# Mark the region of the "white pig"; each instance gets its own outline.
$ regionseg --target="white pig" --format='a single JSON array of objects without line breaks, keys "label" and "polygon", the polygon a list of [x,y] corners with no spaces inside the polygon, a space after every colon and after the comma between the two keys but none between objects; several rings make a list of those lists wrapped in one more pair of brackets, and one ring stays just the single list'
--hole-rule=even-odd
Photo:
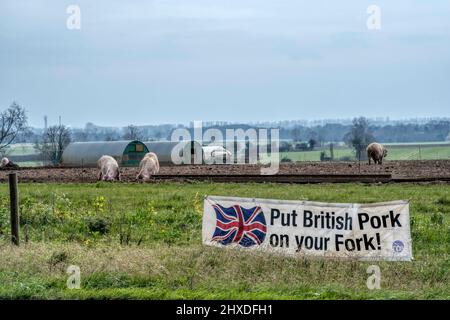
[{"label": "white pig", "polygon": [[99,168],[98,179],[98,180],[109,181],[120,180],[120,175],[119,166],[116,160],[112,157],[108,155],[102,155],[97,162],[97,167]]},{"label": "white pig", "polygon": [[148,152],[141,161],[139,167],[139,172],[136,178],[138,180],[142,179],[144,181],[148,181],[152,175],[154,175],[158,173],[160,168],[158,158],[156,154],[152,152]]}]

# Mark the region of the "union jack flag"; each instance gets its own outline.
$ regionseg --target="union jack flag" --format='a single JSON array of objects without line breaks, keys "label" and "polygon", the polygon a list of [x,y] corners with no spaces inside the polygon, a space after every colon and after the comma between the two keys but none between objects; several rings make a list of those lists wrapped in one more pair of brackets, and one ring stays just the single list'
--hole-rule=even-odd
[{"label": "union jack flag", "polygon": [[265,218],[263,213],[261,207],[257,206],[249,209],[236,205],[228,208],[215,204],[213,207],[215,211],[217,219],[216,222],[216,228],[212,238],[213,241],[217,241],[223,245],[227,245],[231,243],[237,243],[244,247],[249,247],[263,242],[265,238],[267,230]]}]

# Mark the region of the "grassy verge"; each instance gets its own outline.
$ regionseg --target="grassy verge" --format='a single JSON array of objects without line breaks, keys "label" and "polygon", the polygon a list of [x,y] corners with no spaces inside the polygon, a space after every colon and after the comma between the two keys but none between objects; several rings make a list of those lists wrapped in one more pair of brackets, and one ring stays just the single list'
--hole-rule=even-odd
[{"label": "grassy verge", "polygon": [[[13,249],[7,242],[9,212],[6,185],[0,185],[0,298],[39,298],[110,299],[119,298],[142,299],[195,299],[220,298],[241,299],[381,299],[402,298],[425,299],[450,299],[450,185],[364,185],[356,184],[312,185],[238,184],[201,183],[187,184],[168,183],[154,184],[100,184],[20,184],[20,193],[22,247]],[[201,246],[201,220],[202,198],[204,194],[287,199],[303,199],[332,202],[374,202],[410,198],[414,262],[377,263],[381,269],[382,277],[381,290],[368,290],[366,286],[367,268],[371,263],[352,261],[309,260],[250,252],[205,247]],[[66,286],[67,277],[66,270],[69,265],[78,265],[81,270],[81,290],[69,290]],[[23,241],[26,233],[29,242]]]}]

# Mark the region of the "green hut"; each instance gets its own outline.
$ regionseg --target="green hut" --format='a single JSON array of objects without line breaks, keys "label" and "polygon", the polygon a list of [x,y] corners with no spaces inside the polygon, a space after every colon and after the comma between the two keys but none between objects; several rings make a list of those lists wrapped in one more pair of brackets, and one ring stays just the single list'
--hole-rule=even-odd
[{"label": "green hut", "polygon": [[136,140],[132,141],[114,141],[92,142],[78,142],[70,143],[65,149],[62,156],[62,165],[69,167],[95,167],[99,158],[104,155],[112,156],[118,162],[119,166],[127,166],[129,167],[138,166],[141,160],[148,151],[147,147],[143,142]]}]

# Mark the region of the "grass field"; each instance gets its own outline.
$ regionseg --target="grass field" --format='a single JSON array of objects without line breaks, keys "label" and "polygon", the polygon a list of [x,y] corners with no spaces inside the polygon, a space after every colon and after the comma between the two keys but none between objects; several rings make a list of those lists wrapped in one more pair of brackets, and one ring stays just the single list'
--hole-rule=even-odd
[{"label": "grass field", "polygon": [[[77,299],[96,298],[164,299],[169,298],[198,299],[212,298],[217,299],[386,299],[397,298],[450,299],[450,185],[372,185],[350,184],[314,185],[236,184],[205,183],[113,184],[98,183],[94,184],[20,184],[20,196],[22,245],[18,248],[8,245],[9,221],[8,193],[6,184],[0,185],[0,298],[73,298]],[[381,274],[381,290],[368,290],[366,286],[368,262],[320,260],[310,260],[201,246],[201,225],[202,199],[204,194],[283,199],[303,199],[332,202],[375,202],[410,198],[414,261],[410,262],[380,262]],[[81,290],[71,290],[66,288],[66,268],[72,264],[81,267]]]},{"label": "grass field", "polygon": [[[429,160],[450,159],[450,145],[426,145],[414,145],[387,145],[388,153],[386,160]],[[320,161],[320,154],[322,150],[316,150],[312,151],[292,152],[284,152],[280,153],[280,158],[288,158],[294,161]],[[345,157],[355,159],[355,154],[352,148],[345,147],[334,148],[334,154],[335,160]],[[323,149],[329,157],[329,149],[323,148]]]},{"label": "grass field", "polygon": [[39,152],[35,149],[35,145],[31,143],[20,143],[16,144],[11,144],[8,148],[6,152],[7,156],[20,156],[25,155],[38,153]]}]

